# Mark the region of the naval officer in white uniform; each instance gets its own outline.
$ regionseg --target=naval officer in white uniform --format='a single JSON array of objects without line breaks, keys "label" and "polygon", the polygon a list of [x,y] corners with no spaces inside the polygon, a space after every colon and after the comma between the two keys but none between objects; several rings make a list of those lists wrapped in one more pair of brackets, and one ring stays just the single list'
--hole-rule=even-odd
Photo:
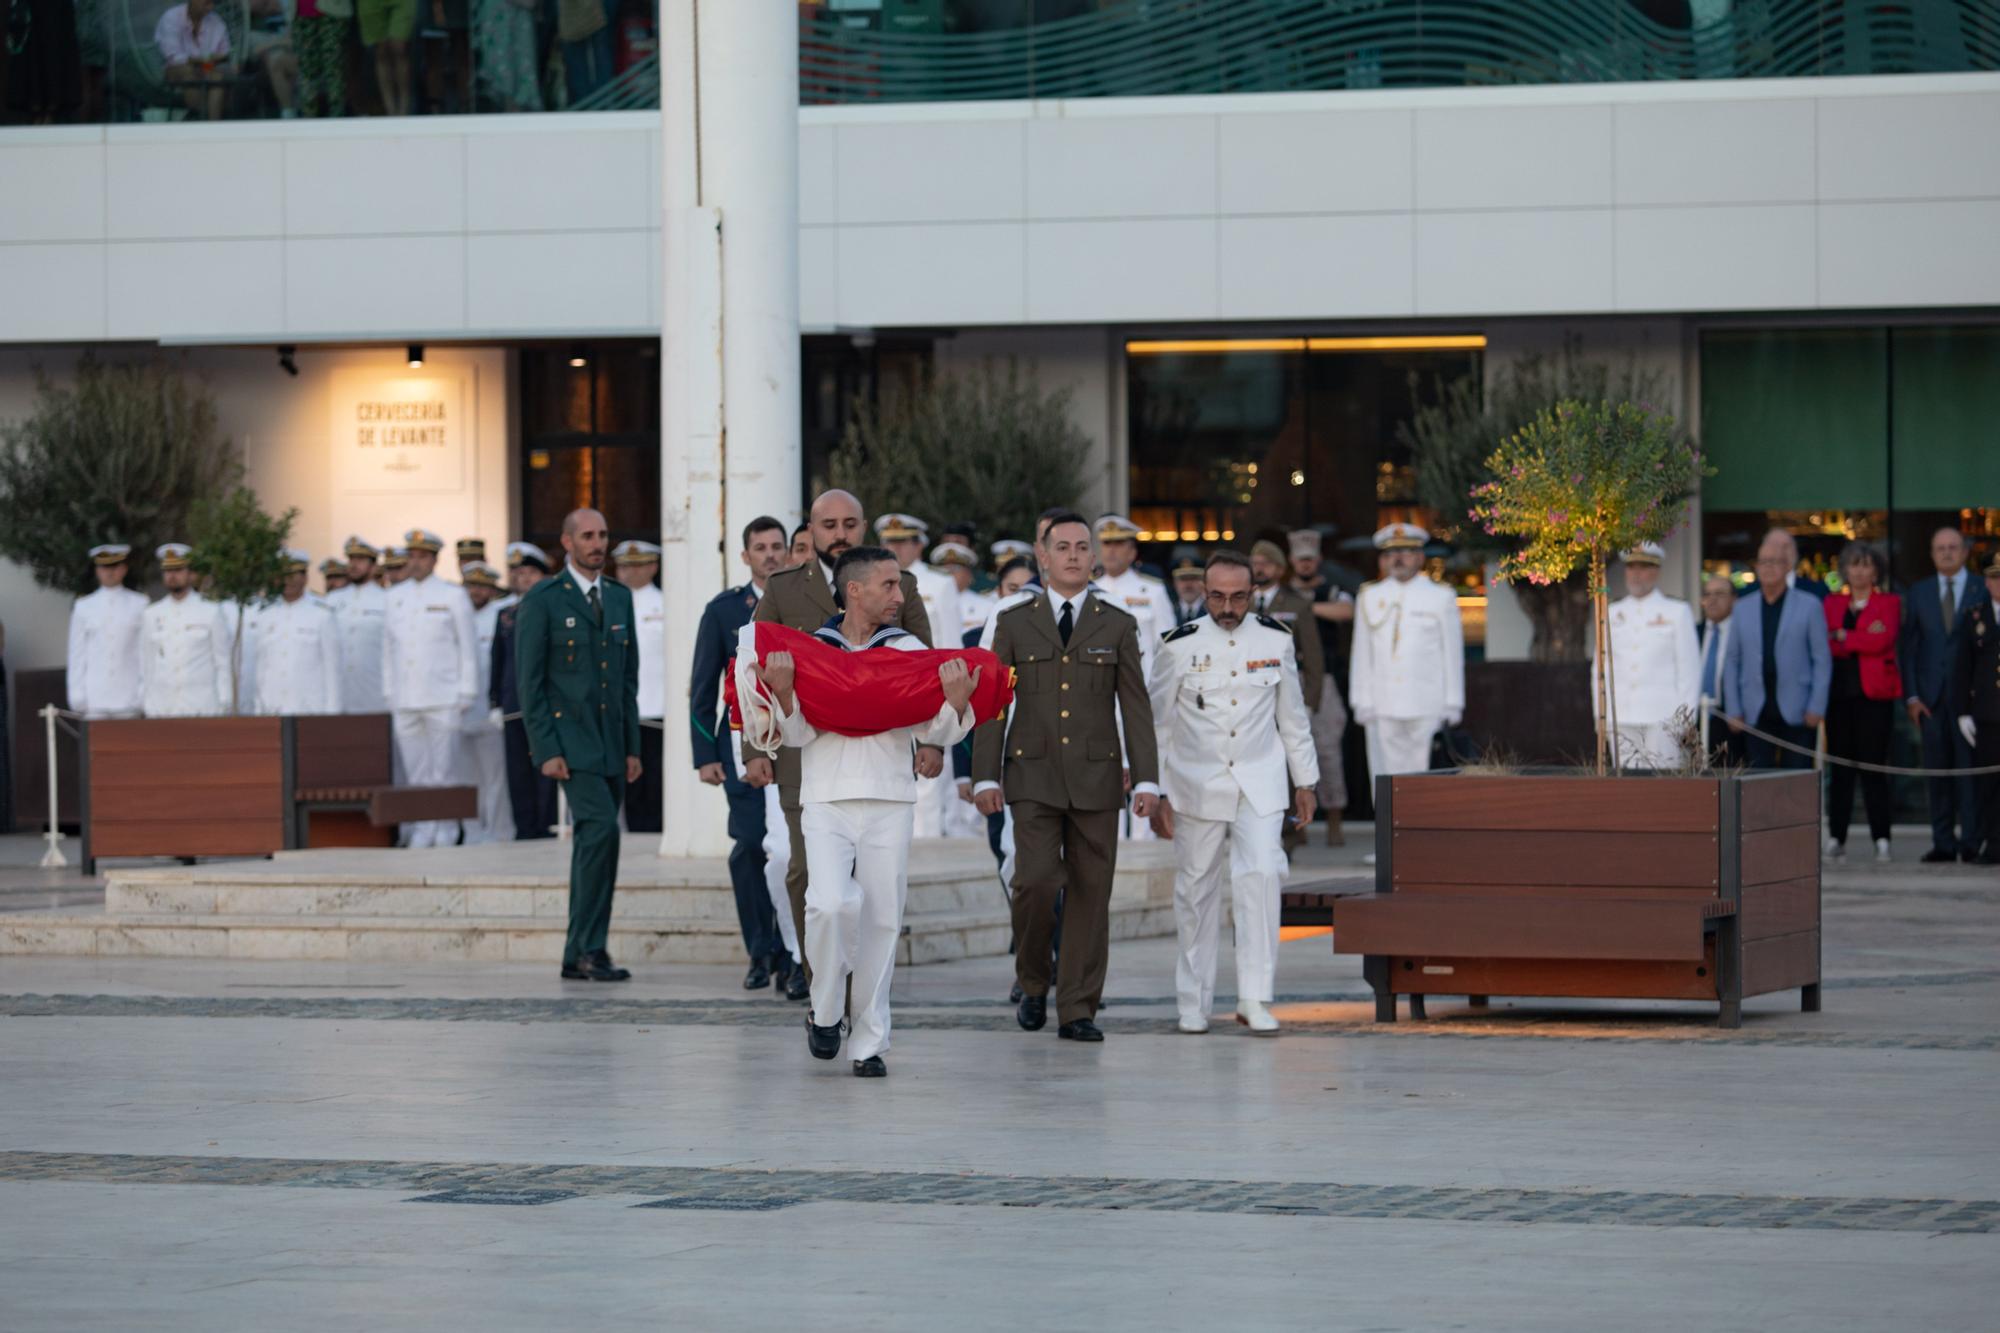
[{"label": "naval officer in white uniform", "polygon": [[477,789],[477,818],[461,822],[464,843],[511,842],[516,836],[508,792],[503,726],[498,710],[488,706],[494,643],[501,612],[518,599],[502,595],[501,571],[483,560],[470,560],[460,565],[461,584],[473,608],[479,678],[478,700],[463,713],[460,769]]},{"label": "naval officer in white uniform", "polygon": [[92,718],[138,716],[142,703],[141,652],[142,619],[148,603],[144,595],[123,586],[129,568],[130,546],[125,544],[102,544],[89,550],[99,588],[76,601],[69,626],[66,680],[68,708]]},{"label": "naval officer in white uniform", "polygon": [[[478,643],[472,604],[462,589],[433,574],[442,542],[435,534],[419,529],[405,534],[408,575],[389,591],[382,645],[382,680],[392,716],[396,748],[409,784],[428,787],[452,785],[456,780],[460,721],[479,698]],[[409,847],[447,846],[455,840],[457,825],[450,821],[420,821],[407,826]]]},{"label": "naval officer in white uniform", "polygon": [[[963,622],[957,582],[952,576],[920,559],[928,541],[928,524],[913,515],[892,512],[877,517],[873,528],[884,546],[894,554],[900,567],[914,578],[934,638],[941,649],[960,646],[951,636]],[[957,803],[956,780],[948,770],[933,777],[918,777],[913,837],[936,838],[946,835],[951,805]]]},{"label": "naval officer in white uniform", "polygon": [[345,544],[349,585],[326,598],[339,617],[343,648],[342,673],[342,712],[359,714],[387,712],[382,679],[382,639],[388,592],[376,579],[377,548],[357,535],[350,535]]},{"label": "naval officer in white uniform", "polygon": [[331,714],[341,712],[341,636],[338,616],[326,602],[306,588],[311,562],[305,551],[286,550],[282,594],[253,611],[246,634],[244,671],[250,685],[253,712],[270,715]]},{"label": "naval officer in white uniform", "polygon": [[142,617],[141,675],[143,712],[149,717],[218,715],[229,710],[232,630],[220,606],[192,592],[191,548],[181,543],[165,543],[156,549],[166,596],[146,608]]},{"label": "naval officer in white uniform", "polygon": [[1314,813],[1318,766],[1290,629],[1267,617],[1251,614],[1252,574],[1248,560],[1229,550],[1209,557],[1205,577],[1207,615],[1170,632],[1158,647],[1149,682],[1164,787],[1153,827],[1175,841],[1177,868],[1174,898],[1178,935],[1176,994],[1181,1032],[1207,1032],[1217,964],[1225,842],[1234,922],[1238,1022],[1264,1036],[1280,1026],[1268,1009],[1273,993],[1285,857],[1282,847],[1283,822],[1288,814],[1304,827]]},{"label": "naval officer in white uniform", "polygon": [[[1688,603],[1657,591],[1665,551],[1650,541],[1622,555],[1627,594],[1609,607],[1612,702],[1619,762],[1625,766],[1644,769],[1672,768],[1681,763],[1682,751],[1674,733],[1676,714],[1685,709],[1687,726],[1697,726],[1700,689],[1700,656],[1693,611]],[[1590,700],[1594,720],[1599,712],[1597,666],[1593,653]]]},{"label": "naval officer in white uniform", "polygon": [[1462,628],[1456,597],[1449,588],[1422,575],[1423,551],[1430,534],[1413,524],[1398,522],[1382,528],[1373,536],[1385,577],[1363,586],[1357,602],[1350,662],[1350,704],[1354,718],[1366,729],[1366,747],[1371,777],[1428,770],[1433,739],[1439,728],[1457,725],[1464,710],[1464,658]]}]

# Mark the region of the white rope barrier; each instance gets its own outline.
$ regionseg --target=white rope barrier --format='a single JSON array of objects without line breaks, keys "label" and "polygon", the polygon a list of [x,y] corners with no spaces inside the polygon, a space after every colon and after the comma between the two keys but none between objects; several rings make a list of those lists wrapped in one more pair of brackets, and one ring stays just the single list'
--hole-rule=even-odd
[{"label": "white rope barrier", "polygon": [[1824,764],[1835,764],[1863,771],[1898,776],[1923,777],[1974,777],[2000,774],[2000,765],[1939,770],[1875,764],[1825,753],[1825,723],[1820,724],[1817,747],[1808,748],[1761,730],[1747,722],[1732,722],[1710,701],[1704,699],[1703,735],[1705,747],[1707,734],[1707,715],[1712,712],[1734,731],[1757,738],[1786,751],[1815,758],[1815,768]]}]

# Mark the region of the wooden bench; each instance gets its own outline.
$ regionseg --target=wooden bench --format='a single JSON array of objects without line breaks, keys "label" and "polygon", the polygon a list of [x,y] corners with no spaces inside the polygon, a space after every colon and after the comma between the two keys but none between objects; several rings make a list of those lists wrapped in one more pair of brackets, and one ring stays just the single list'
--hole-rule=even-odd
[{"label": "wooden bench", "polygon": [[404,822],[447,821],[477,817],[477,789],[470,786],[427,787],[399,786],[394,784],[391,719],[385,714],[296,717],[288,720],[293,729],[293,784],[291,790],[291,839],[287,847],[394,846],[395,827]]},{"label": "wooden bench", "polygon": [[1372,886],[1364,880],[1314,880],[1287,889],[1281,894],[1280,927],[1332,927],[1334,923],[1334,905],[1339,900],[1371,892]]},{"label": "wooden bench", "polygon": [[1376,891],[1336,900],[1334,951],[1362,955],[1381,1021],[1395,1021],[1397,996],[1408,996],[1412,1017],[1423,1018],[1426,995],[1463,993],[1480,1005],[1491,995],[1705,1000],[1717,1004],[1721,1026],[1738,1027],[1744,997],[1798,987],[1807,1012],[1820,1008],[1818,775],[1793,772],[1714,777],[1524,775],[1496,777],[1443,773],[1377,779]]}]

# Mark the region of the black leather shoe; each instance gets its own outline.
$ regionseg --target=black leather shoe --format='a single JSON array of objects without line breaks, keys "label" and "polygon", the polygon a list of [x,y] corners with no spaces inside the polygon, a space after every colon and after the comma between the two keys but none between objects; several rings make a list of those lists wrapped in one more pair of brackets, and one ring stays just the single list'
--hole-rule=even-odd
[{"label": "black leather shoe", "polygon": [[1960,849],[1960,860],[1966,864],[1994,864],[1995,855],[1982,856],[1975,847],[1965,847]]},{"label": "black leather shoe", "polygon": [[808,1035],[808,1049],[815,1059],[830,1060],[836,1057],[840,1049],[843,1033],[842,1025],[838,1024],[828,1027],[821,1027],[813,1023],[812,1016],[809,1012],[804,1019]]},{"label": "black leather shoe", "polygon": [[1058,1035],[1061,1039],[1092,1043],[1101,1043],[1104,1039],[1103,1033],[1092,1021],[1085,1019],[1060,1024]]},{"label": "black leather shoe", "polygon": [[743,982],[743,988],[747,990],[756,990],[768,988],[772,981],[770,972],[762,961],[752,961]]},{"label": "black leather shoe", "polygon": [[1036,996],[1023,996],[1019,1002],[1016,1015],[1019,1026],[1026,1031],[1040,1031],[1046,1024],[1046,997]]},{"label": "black leather shoe", "polygon": [[1989,851],[1969,863],[1983,866],[2000,866],[2000,851]]},{"label": "black leather shoe", "polygon": [[774,985],[782,989],[788,981],[793,969],[793,964],[788,953],[781,951],[769,955],[765,963]]},{"label": "black leather shoe", "polygon": [[588,979],[581,963],[574,961],[562,963],[561,972],[561,978],[567,980],[584,980]]},{"label": "black leather shoe", "polygon": [[886,1063],[880,1055],[875,1055],[862,1060],[854,1061],[852,1065],[854,1076],[864,1078],[881,1078],[887,1075]]},{"label": "black leather shoe", "polygon": [[579,960],[578,967],[582,979],[601,982],[625,982],[632,976],[629,970],[614,965],[607,951],[597,950]]},{"label": "black leather shoe", "polygon": [[1957,862],[1958,854],[1950,850],[1934,848],[1922,855],[1919,860],[1923,863],[1934,864],[1947,864]]},{"label": "black leather shoe", "polygon": [[1023,989],[1017,981],[1011,988],[1008,1003],[1018,1005],[1024,998],[1025,994]]},{"label": "black leather shoe", "polygon": [[784,996],[788,1001],[806,1001],[810,999],[810,986],[804,967],[798,966],[793,969],[785,987]]}]

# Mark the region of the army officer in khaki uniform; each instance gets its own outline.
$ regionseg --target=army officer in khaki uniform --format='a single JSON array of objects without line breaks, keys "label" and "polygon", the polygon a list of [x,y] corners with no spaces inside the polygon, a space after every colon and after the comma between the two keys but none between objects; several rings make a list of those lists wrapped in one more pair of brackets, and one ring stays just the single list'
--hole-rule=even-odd
[{"label": "army officer in khaki uniform", "polygon": [[1077,513],[1051,517],[1037,550],[1045,590],[997,614],[991,649],[1017,677],[1012,716],[981,726],[976,735],[973,760],[974,803],[988,816],[1011,806],[1018,863],[1013,890],[1017,977],[1023,995],[1016,1019],[1026,1031],[1045,1025],[1051,946],[1059,897],[1063,903],[1063,941],[1056,987],[1060,1038],[1090,1042],[1103,1040],[1094,1018],[1101,1001],[1108,955],[1109,903],[1115,870],[1118,823],[1129,773],[1135,818],[1150,818],[1159,792],[1156,739],[1136,620],[1099,599],[1089,586],[1094,554],[1090,526]]}]

